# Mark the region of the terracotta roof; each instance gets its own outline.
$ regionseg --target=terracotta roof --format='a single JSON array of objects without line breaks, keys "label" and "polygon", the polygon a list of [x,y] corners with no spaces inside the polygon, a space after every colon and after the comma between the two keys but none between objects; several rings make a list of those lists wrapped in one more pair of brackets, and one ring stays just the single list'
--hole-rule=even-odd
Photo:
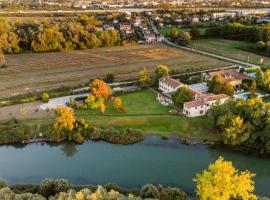
[{"label": "terracotta roof", "polygon": [[225,94],[219,94],[217,95],[209,93],[210,94],[206,94],[205,97],[205,101],[214,101],[222,99],[226,99],[230,97],[229,96]]},{"label": "terracotta roof", "polygon": [[174,88],[176,88],[180,86],[184,86],[185,85],[176,80],[167,76],[165,77],[163,77],[159,80]]},{"label": "terracotta roof", "polygon": [[237,80],[248,80],[252,79],[252,78],[246,75],[238,73],[237,71],[233,69],[228,69],[230,70],[223,70],[212,72],[208,72],[209,76],[213,77],[217,75],[220,75],[223,81],[227,82],[231,82]]},{"label": "terracotta roof", "polygon": [[200,106],[206,105],[209,101],[215,101],[223,99],[228,99],[229,97],[228,95],[224,94],[219,94],[217,95],[213,94],[209,93],[211,94],[206,94],[203,99],[199,99],[187,102],[184,103],[185,106],[189,108]]},{"label": "terracotta roof", "polygon": [[206,103],[202,100],[192,100],[194,101],[185,102],[184,105],[185,106],[189,108],[200,106],[206,105]]}]

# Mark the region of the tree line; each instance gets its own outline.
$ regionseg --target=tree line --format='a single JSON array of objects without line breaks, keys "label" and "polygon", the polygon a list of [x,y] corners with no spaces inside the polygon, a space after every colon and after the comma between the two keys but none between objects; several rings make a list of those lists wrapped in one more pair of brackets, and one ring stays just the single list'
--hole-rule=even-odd
[{"label": "tree line", "polygon": [[4,53],[18,53],[27,51],[38,52],[60,51],[91,48],[115,46],[116,45],[121,45],[123,40],[117,30],[100,30],[95,27],[102,26],[102,22],[93,16],[85,15],[79,15],[81,16],[58,18],[47,18],[46,20],[38,21],[33,20],[11,21],[0,19],[0,42]]}]

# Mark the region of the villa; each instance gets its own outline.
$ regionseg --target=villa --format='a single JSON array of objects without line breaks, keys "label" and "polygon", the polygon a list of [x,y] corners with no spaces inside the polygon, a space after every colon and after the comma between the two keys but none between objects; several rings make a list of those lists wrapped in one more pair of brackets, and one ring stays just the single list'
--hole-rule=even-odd
[{"label": "villa", "polygon": [[210,72],[205,75],[205,79],[206,81],[213,80],[211,79],[218,75],[219,75],[224,82],[229,83],[235,87],[240,86],[242,84],[243,80],[251,80],[252,78],[246,75],[238,73],[237,71],[233,69],[228,69],[230,70],[222,70],[218,71]]},{"label": "villa", "polygon": [[167,76],[165,77],[160,78],[159,83],[159,89],[162,93],[159,93],[157,98],[161,104],[165,105],[169,105],[173,103],[171,97],[171,95],[175,92],[181,87],[188,87],[194,94],[194,98],[192,101],[186,102],[184,103],[183,108],[183,114],[190,117],[196,117],[205,115],[207,112],[211,107],[212,106],[216,104],[222,104],[226,102],[229,98],[229,96],[222,94],[217,95],[209,93],[204,93],[193,88],[188,85],[182,83],[170,77]]}]

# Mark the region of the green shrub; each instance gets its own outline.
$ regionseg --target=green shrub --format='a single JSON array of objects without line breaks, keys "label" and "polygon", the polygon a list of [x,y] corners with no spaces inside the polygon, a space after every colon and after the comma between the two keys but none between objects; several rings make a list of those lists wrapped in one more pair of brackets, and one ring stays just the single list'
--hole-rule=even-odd
[{"label": "green shrub", "polygon": [[61,192],[65,192],[69,190],[70,188],[70,184],[67,180],[63,179],[44,179],[46,180],[42,181],[39,187],[39,193],[45,197],[47,197],[52,196]]},{"label": "green shrub", "polygon": [[142,141],[144,138],[144,137],[141,131],[135,129],[131,129],[117,130],[113,128],[104,129],[98,128],[92,128],[92,129],[89,135],[88,134],[89,139],[94,140],[103,140],[111,143],[124,144],[131,144]]},{"label": "green shrub", "polygon": [[140,192],[140,196],[143,198],[152,198],[159,199],[159,191],[157,187],[152,184],[148,184],[144,186],[143,186]]},{"label": "green shrub", "polygon": [[0,189],[6,187],[7,185],[5,181],[4,180],[0,178]]},{"label": "green shrub", "polygon": [[115,80],[115,75],[112,73],[108,73],[104,79],[105,82],[108,83],[113,83]]},{"label": "green shrub", "polygon": [[48,93],[44,92],[42,95],[42,101],[46,103],[48,103],[48,102],[50,98]]}]

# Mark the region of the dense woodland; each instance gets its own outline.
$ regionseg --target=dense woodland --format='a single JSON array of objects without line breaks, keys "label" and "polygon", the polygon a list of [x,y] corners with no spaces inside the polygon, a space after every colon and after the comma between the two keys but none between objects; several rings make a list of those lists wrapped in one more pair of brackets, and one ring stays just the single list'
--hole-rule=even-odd
[{"label": "dense woodland", "polygon": [[123,40],[117,30],[97,30],[96,27],[102,25],[102,21],[99,20],[92,16],[84,15],[74,17],[52,18],[48,18],[42,21],[30,20],[25,19],[20,21],[9,21],[2,19],[0,21],[0,41],[4,53],[16,53],[28,51],[37,52],[59,51],[68,50],[104,47],[108,47],[122,44]]}]

